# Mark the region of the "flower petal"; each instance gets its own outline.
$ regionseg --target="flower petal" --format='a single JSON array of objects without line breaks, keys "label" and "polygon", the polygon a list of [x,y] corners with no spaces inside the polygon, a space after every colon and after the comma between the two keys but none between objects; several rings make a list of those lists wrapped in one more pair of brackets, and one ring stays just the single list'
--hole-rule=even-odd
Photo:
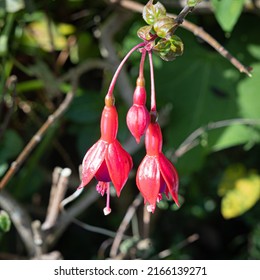
[{"label": "flower petal", "polygon": [[167,188],[176,204],[179,206],[178,199],[178,191],[179,181],[177,172],[175,168],[172,163],[168,160],[164,154],[160,153],[159,156],[159,160],[161,175],[162,175],[165,182],[166,182]]},{"label": "flower petal", "polygon": [[89,149],[83,159],[82,166],[82,181],[79,187],[80,188],[81,188],[88,184],[94,176],[97,171],[101,165],[105,158],[106,151],[108,146],[108,143],[102,140],[99,140]]},{"label": "flower petal", "polygon": [[136,181],[137,186],[146,201],[155,208],[160,188],[160,175],[159,162],[157,157],[155,156],[150,156],[146,155],[140,165],[137,172]]},{"label": "flower petal", "polygon": [[124,150],[118,140],[116,140],[112,143],[108,145],[108,151],[105,158],[109,173],[112,182],[116,190],[117,194],[117,196],[119,196],[121,191],[127,180],[129,173],[132,168],[133,165],[131,156]]}]

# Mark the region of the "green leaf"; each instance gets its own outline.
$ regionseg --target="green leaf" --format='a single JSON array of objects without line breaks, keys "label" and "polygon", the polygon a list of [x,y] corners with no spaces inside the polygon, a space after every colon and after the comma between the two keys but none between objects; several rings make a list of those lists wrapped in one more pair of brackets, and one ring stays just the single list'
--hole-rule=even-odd
[{"label": "green leaf", "polygon": [[144,26],[140,28],[137,32],[138,37],[144,40],[148,40],[147,41],[151,39],[152,38],[151,34],[152,26],[148,25],[149,26]]},{"label": "green leaf", "polygon": [[248,48],[247,48],[249,53],[254,57],[259,60],[260,60],[260,46],[252,43],[250,43],[249,45],[248,43]]},{"label": "green leaf", "polygon": [[13,130],[9,130],[5,131],[2,141],[0,143],[0,164],[4,163],[17,155],[21,150],[23,146],[23,142],[20,136]]},{"label": "green leaf", "polygon": [[93,94],[89,93],[89,94],[81,96],[74,98],[73,102],[68,110],[65,114],[66,118],[67,118],[72,121],[79,123],[89,123],[99,121],[100,117],[102,111],[103,101],[104,100],[94,93]]},{"label": "green leaf", "polygon": [[164,38],[170,33],[175,24],[173,19],[167,16],[162,16],[164,17],[160,17],[154,24],[153,27],[156,33],[159,37]]},{"label": "green leaf", "polygon": [[233,29],[242,12],[244,3],[245,3],[245,0],[211,0],[213,6],[215,11],[215,16],[220,25],[225,32],[231,32]]},{"label": "green leaf", "polygon": [[154,6],[153,4],[153,0],[151,0],[144,6],[143,13],[143,18],[149,25],[153,25],[157,20],[159,18],[166,15],[166,10],[164,6],[159,2],[157,2]]},{"label": "green leaf", "polygon": [[[226,128],[214,144],[212,148],[213,151],[217,151],[232,147],[237,145],[241,145],[246,143],[250,143],[252,145],[259,141],[260,139],[260,135],[254,128],[243,125],[233,125]],[[260,121],[259,119],[259,123],[260,125]]]},{"label": "green leaf", "polygon": [[187,0],[187,5],[190,7],[194,7],[203,0]]},{"label": "green leaf", "polygon": [[253,67],[253,74],[252,78],[246,78],[238,84],[238,92],[239,96],[238,101],[239,106],[241,115],[246,118],[253,118],[257,119],[258,117],[260,120],[260,96],[259,92],[260,84],[260,63],[259,63],[252,65]]},{"label": "green leaf", "polygon": [[8,164],[7,163],[4,163],[0,164],[0,177],[4,175],[4,174],[8,168]]},{"label": "green leaf", "polygon": [[0,213],[0,233],[1,231],[4,232],[8,232],[10,230],[11,226],[11,221],[9,216],[7,212],[3,210],[1,210]]},{"label": "green leaf", "polygon": [[156,45],[154,46],[153,50],[157,51],[162,59],[166,61],[170,61],[174,60],[177,56],[179,56],[183,54],[183,50],[184,46],[181,40],[178,36],[174,35],[169,39],[160,39]]},{"label": "green leaf", "polygon": [[36,14],[39,18],[35,21],[32,22],[26,26],[23,40],[24,44],[30,47],[39,47],[45,51],[48,52],[55,50],[59,51],[65,49],[68,45],[66,36],[64,36],[64,33],[72,34],[74,30],[73,26],[69,25],[60,25],[58,26],[44,15],[45,14]]}]

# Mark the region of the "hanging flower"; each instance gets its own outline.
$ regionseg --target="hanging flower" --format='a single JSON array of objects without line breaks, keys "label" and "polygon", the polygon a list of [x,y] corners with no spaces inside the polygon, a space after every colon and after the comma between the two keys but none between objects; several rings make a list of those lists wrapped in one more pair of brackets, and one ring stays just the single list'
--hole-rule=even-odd
[{"label": "hanging flower", "polygon": [[170,194],[177,205],[179,205],[177,191],[178,193],[178,175],[176,170],[172,163],[168,160],[162,152],[162,135],[160,127],[156,120],[154,114],[151,117],[151,122],[148,127],[146,133],[145,137],[146,155],[142,161],[138,169],[136,179],[137,186],[144,198],[144,202],[148,203],[147,210],[150,212],[154,212],[156,207],[156,203],[162,199],[162,193],[165,193],[168,198]]},{"label": "hanging flower", "polygon": [[146,97],[145,82],[144,78],[139,78],[137,79],[136,88],[133,97],[133,103],[132,107],[128,110],[126,121],[127,119],[127,125],[131,133],[135,138],[137,143],[141,142],[140,141],[141,136],[144,134],[147,127],[150,121],[150,116],[148,111],[145,105],[146,101]]},{"label": "hanging flower", "polygon": [[122,147],[118,140],[116,139],[118,127],[118,115],[114,104],[113,97],[110,96],[105,98],[105,106],[102,113],[101,122],[101,138],[89,149],[84,157],[82,165],[82,181],[79,188],[86,186],[92,179],[94,176],[98,181],[96,188],[101,195],[107,194],[107,203],[104,209],[104,214],[107,215],[111,212],[110,203],[110,182],[112,182],[115,188],[118,198],[120,195],[121,191],[127,180],[130,171],[132,167],[132,158]]}]

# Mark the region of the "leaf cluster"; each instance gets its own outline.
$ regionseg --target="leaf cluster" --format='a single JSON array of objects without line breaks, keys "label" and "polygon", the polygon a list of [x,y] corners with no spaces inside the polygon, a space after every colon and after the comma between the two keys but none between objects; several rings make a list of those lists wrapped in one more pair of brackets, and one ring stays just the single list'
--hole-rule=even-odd
[{"label": "leaf cluster", "polygon": [[[172,61],[178,56],[182,55],[183,51],[183,43],[181,39],[176,35],[172,33],[177,24],[172,17],[167,16],[165,7],[159,2],[153,5],[153,0],[150,0],[145,6],[143,10],[143,18],[149,25],[140,28],[137,33],[140,38],[147,41],[153,41],[152,49],[159,54],[162,59],[166,61]],[[155,43],[154,40],[159,36],[159,40]]]}]

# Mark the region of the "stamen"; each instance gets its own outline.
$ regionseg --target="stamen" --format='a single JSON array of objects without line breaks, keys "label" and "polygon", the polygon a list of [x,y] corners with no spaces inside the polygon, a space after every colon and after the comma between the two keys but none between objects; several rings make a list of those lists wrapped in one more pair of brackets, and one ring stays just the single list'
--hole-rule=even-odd
[{"label": "stamen", "polygon": [[108,185],[106,192],[107,196],[106,205],[107,206],[103,209],[104,215],[109,215],[111,212],[112,211],[110,207],[110,186]]},{"label": "stamen", "polygon": [[162,194],[160,192],[157,197],[157,203],[159,203],[162,199]]},{"label": "stamen", "polygon": [[109,183],[107,182],[98,181],[97,185],[96,186],[96,191],[100,194],[102,195],[100,196],[104,196],[105,193],[109,187]]}]

